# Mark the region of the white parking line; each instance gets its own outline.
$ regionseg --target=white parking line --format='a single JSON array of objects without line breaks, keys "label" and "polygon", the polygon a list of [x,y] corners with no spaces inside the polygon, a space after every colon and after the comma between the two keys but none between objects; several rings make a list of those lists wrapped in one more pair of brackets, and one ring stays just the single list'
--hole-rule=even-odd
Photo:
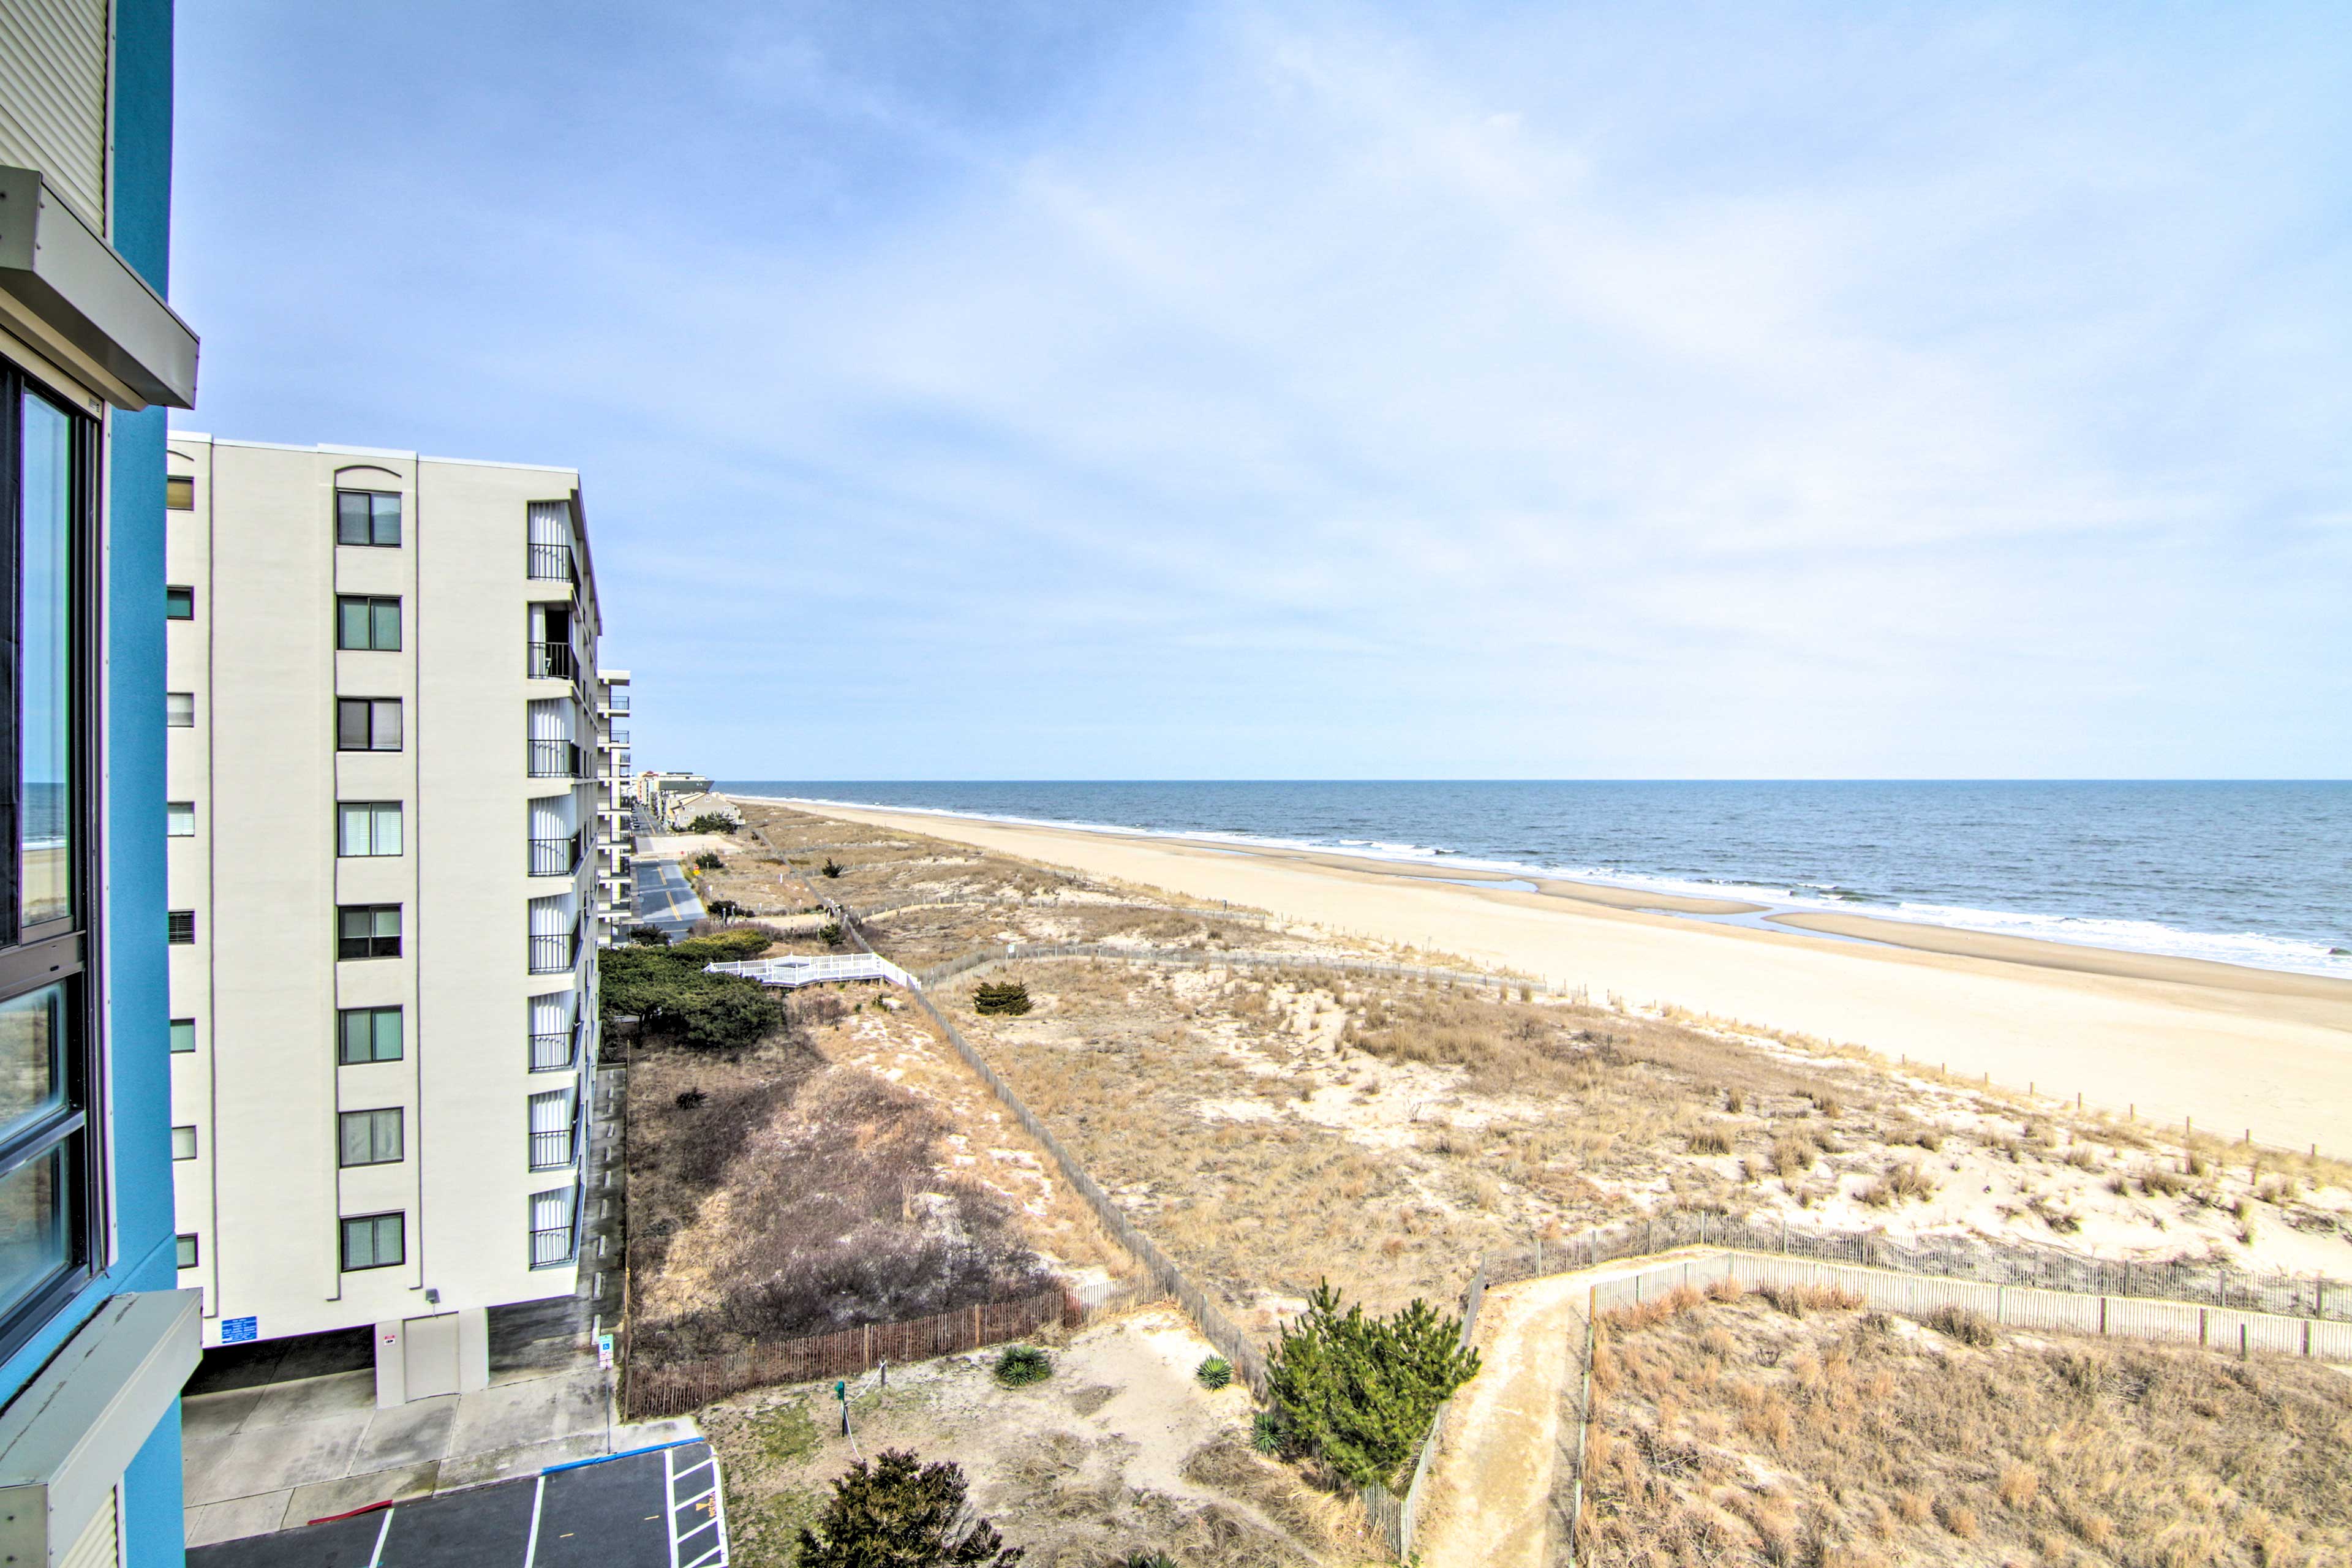
[{"label": "white parking line", "polygon": [[545,1488],[545,1476],[543,1472],[538,1477],[535,1489],[532,1513],[523,1568],[533,1568]]}]

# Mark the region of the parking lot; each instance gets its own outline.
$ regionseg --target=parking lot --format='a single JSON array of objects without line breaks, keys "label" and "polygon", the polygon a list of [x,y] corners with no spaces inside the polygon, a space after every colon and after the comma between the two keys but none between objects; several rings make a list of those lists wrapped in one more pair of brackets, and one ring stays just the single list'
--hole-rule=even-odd
[{"label": "parking lot", "polygon": [[728,1558],[717,1462],[706,1442],[695,1442],[557,1468],[537,1476],[472,1488],[286,1531],[194,1548],[186,1554],[191,1568],[724,1568]]}]

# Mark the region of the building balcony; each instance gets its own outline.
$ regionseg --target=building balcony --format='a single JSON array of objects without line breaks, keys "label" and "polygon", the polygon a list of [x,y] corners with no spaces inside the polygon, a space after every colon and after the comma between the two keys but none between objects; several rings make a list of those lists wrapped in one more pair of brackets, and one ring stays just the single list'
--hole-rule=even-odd
[{"label": "building balcony", "polygon": [[578,781],[592,778],[584,749],[575,742],[563,740],[531,740],[527,742],[527,774],[533,778],[560,778]]},{"label": "building balcony", "polygon": [[574,873],[580,865],[582,849],[582,834],[576,830],[567,837],[534,837],[529,840],[530,858],[530,875],[535,877],[563,877]]},{"label": "building balcony", "polygon": [[533,1073],[565,1070],[576,1065],[583,1026],[576,1020],[569,1030],[545,1034],[534,1033],[530,1037],[530,1070]]},{"label": "building balcony", "polygon": [[533,542],[528,546],[528,575],[532,580],[566,582],[577,587],[578,578],[573,553],[570,544],[562,543]]},{"label": "building balcony", "polygon": [[530,973],[568,973],[575,967],[580,950],[581,925],[576,921],[568,933],[533,935],[529,938]]},{"label": "building balcony", "polygon": [[527,674],[530,679],[578,679],[579,664],[575,653],[568,642],[530,641],[527,646]]},{"label": "building balcony", "polygon": [[585,1095],[575,1097],[570,1124],[562,1129],[529,1133],[530,1168],[534,1172],[570,1168],[576,1163],[582,1143],[587,1101]]}]

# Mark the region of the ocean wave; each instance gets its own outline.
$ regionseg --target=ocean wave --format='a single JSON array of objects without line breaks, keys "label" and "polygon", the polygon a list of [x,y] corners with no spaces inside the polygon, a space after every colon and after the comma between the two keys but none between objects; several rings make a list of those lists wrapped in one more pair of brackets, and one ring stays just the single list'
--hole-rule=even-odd
[{"label": "ocean wave", "polygon": [[1150,828],[1128,825],[812,796],[793,796],[811,804],[1171,840],[1351,856],[1392,862],[1424,864],[1442,857],[1454,868],[1695,898],[1740,900],[1766,906],[1767,912],[1864,912],[1874,918],[2136,953],[2210,961],[2261,969],[2352,979],[2352,952],[2314,940],[2262,933],[2195,931],[2151,921],[1941,905],[1828,883],[1786,885],[1753,882],[1728,876],[1661,874],[1610,865],[1565,866],[1477,856],[1446,847],[1360,838],[1282,837],[1238,830]]}]

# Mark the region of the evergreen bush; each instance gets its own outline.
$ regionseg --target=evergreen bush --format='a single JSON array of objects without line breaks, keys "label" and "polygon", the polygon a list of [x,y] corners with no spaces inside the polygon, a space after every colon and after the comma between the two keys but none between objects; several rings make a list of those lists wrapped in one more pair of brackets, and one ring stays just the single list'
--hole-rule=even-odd
[{"label": "evergreen bush", "polygon": [[693,858],[692,864],[698,868],[706,871],[722,868],[724,864],[723,858],[714,851],[706,850],[697,854]]},{"label": "evergreen bush", "polygon": [[1222,1356],[1213,1354],[1203,1359],[1196,1369],[1195,1377],[1204,1387],[1213,1390],[1224,1388],[1231,1384],[1234,1371],[1232,1362]]},{"label": "evergreen bush", "polygon": [[838,921],[830,921],[819,929],[818,935],[828,946],[836,947],[842,945],[844,939],[843,928]]},{"label": "evergreen bush", "polygon": [[705,813],[698,815],[688,823],[685,831],[691,834],[732,834],[740,825],[734,818],[724,815]]},{"label": "evergreen bush", "polygon": [[821,868],[822,874],[828,879],[839,879],[846,868],[829,858]]},{"label": "evergreen bush", "polygon": [[959,1466],[948,1460],[923,1466],[913,1453],[885,1449],[873,1462],[858,1461],[837,1479],[814,1523],[799,1531],[797,1559],[800,1568],[1010,1568],[1024,1556],[1021,1548],[1007,1548],[992,1524],[972,1516],[966,1505],[968,1485]]},{"label": "evergreen bush", "polygon": [[638,945],[666,947],[670,944],[670,936],[659,927],[649,923],[639,923],[628,928],[625,935],[628,942]]},{"label": "evergreen bush", "polygon": [[983,983],[975,989],[973,1000],[976,1012],[984,1015],[1022,1015],[1031,1010],[1032,1003],[1024,984],[1016,982],[998,984]]},{"label": "evergreen bush", "polygon": [[1394,1486],[1429,1430],[1439,1405],[1479,1369],[1478,1353],[1459,1344],[1461,1322],[1416,1299],[1392,1318],[1369,1318],[1358,1303],[1341,1310],[1339,1293],[1326,1281],[1310,1295],[1308,1310],[1293,1325],[1285,1327],[1269,1360],[1269,1384],[1282,1439],[1312,1453],[1351,1484]]},{"label": "evergreen bush", "polygon": [[751,926],[688,937],[675,943],[669,951],[678,960],[700,965],[713,963],[740,962],[760,956],[773,939],[773,932],[764,927]]},{"label": "evergreen bush", "polygon": [[1051,1375],[1052,1363],[1046,1352],[1040,1348],[1027,1345],[1013,1345],[1003,1352],[996,1363],[994,1375],[1000,1383],[1008,1387],[1023,1386],[1042,1381]]}]

